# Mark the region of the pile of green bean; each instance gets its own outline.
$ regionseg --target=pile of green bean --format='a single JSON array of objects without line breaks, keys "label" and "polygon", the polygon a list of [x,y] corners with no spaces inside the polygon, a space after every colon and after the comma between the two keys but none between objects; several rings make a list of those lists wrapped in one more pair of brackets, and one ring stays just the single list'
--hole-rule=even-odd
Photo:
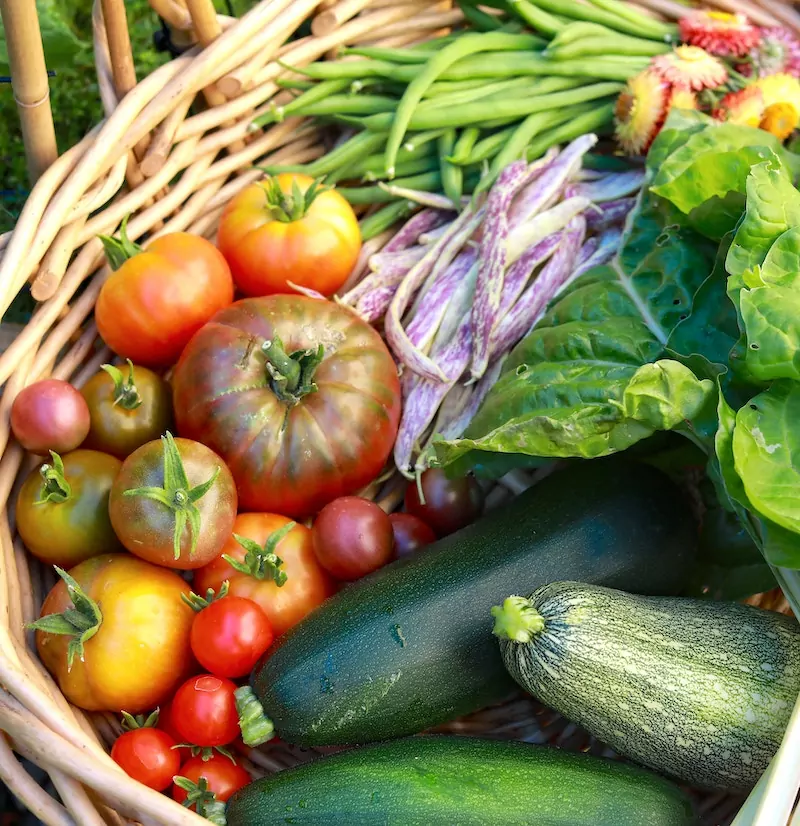
[{"label": "pile of green bean", "polygon": [[301,171],[332,183],[345,182],[338,190],[354,205],[385,204],[362,221],[362,233],[367,239],[389,227],[413,207],[402,193],[411,190],[440,194],[458,206],[465,195],[488,187],[507,164],[521,157],[534,161],[550,148],[585,133],[607,131],[612,123],[615,98],[626,80],[646,68],[651,57],[669,50],[677,28],[646,17],[619,0],[590,0],[590,4],[566,0],[480,0],[460,0],[469,28],[408,48],[361,47],[342,50],[342,57],[356,55],[364,59],[322,61],[303,67],[286,66],[296,79],[278,81],[281,86],[296,93],[290,102],[274,108],[255,122],[260,126],[298,114],[355,129],[354,134],[320,159],[304,166],[266,168],[267,172]]}]

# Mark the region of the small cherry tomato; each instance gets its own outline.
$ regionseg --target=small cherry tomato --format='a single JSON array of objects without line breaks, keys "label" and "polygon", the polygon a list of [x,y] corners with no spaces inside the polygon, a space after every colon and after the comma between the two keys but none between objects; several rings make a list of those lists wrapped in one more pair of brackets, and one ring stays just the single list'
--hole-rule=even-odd
[{"label": "small cherry tomato", "polygon": [[467,476],[455,479],[449,479],[441,468],[431,468],[423,473],[420,481],[424,497],[425,505],[421,502],[416,482],[410,482],[406,490],[405,499],[406,510],[423,521],[433,529],[439,537],[448,535],[472,523],[482,512],[484,500],[482,489],[473,476]]},{"label": "small cherry tomato", "polygon": [[16,504],[17,529],[28,550],[41,561],[69,568],[97,555],[123,550],[110,522],[108,507],[110,491],[121,467],[119,459],[98,451],[78,449],[62,457],[53,452],[51,460],[31,472],[20,490]]},{"label": "small cherry tomato", "polygon": [[299,622],[312,610],[334,593],[335,586],[325,569],[319,564],[313,550],[310,530],[302,525],[296,525],[284,516],[265,513],[242,513],[237,516],[232,533],[225,545],[221,556],[194,572],[194,586],[202,594],[208,589],[219,590],[224,582],[229,581],[229,594],[252,600],[259,605],[267,616],[277,637]]},{"label": "small cherry tomato", "polygon": [[202,237],[181,232],[160,236],[143,250],[128,239],[123,225],[119,240],[103,238],[114,271],[102,287],[95,306],[95,317],[99,333],[108,346],[118,355],[149,366],[164,366],[174,363],[193,334],[215,314],[233,301],[233,283],[229,267],[223,256],[213,244]]},{"label": "small cherry tomato", "polygon": [[431,544],[438,538],[432,528],[416,516],[406,513],[391,513],[389,518],[392,525],[394,540],[394,558],[396,559],[411,555],[421,548]]},{"label": "small cherry tomato", "polygon": [[392,525],[387,514],[377,505],[366,499],[348,496],[336,499],[321,510],[312,527],[312,534],[314,551],[321,565],[338,579],[349,581],[357,579],[381,567],[391,560],[394,542]]},{"label": "small cherry tomato", "polygon": [[263,610],[254,601],[236,596],[224,596],[209,603],[195,595],[192,606],[202,607],[194,620],[190,639],[193,652],[199,663],[214,675],[229,678],[241,677],[249,673],[255,664],[272,643],[274,636],[269,620]]},{"label": "small cherry tomato", "polygon": [[171,389],[162,377],[146,368],[133,365],[129,360],[127,372],[111,365],[106,365],[84,385],[81,391],[90,411],[91,425],[85,446],[112,454],[122,459],[144,444],[163,436],[172,427],[172,410]]},{"label": "small cherry tomato", "polygon": [[[215,753],[209,758],[204,760],[201,756],[191,758],[181,767],[179,775],[195,784],[199,784],[201,778],[206,778],[207,792],[213,794],[215,800],[224,803],[236,792],[251,782],[251,778],[247,771],[225,755]],[[172,791],[173,799],[182,804],[186,801],[189,792],[175,784]]]},{"label": "small cherry tomato", "polygon": [[64,453],[74,450],[84,441],[90,429],[90,411],[81,393],[67,382],[55,379],[48,379],[36,382],[23,389],[17,396],[12,406],[10,416],[11,427],[15,437],[26,450],[41,455],[47,455],[49,451]]},{"label": "small cherry tomato", "polygon": [[241,291],[249,296],[263,296],[275,293],[289,293],[294,291],[288,282],[316,290],[327,296],[332,295],[347,279],[357,260],[361,247],[360,228],[352,208],[342,195],[331,188],[319,187],[310,176],[299,174],[280,174],[274,178],[250,185],[233,198],[221,217],[217,243],[230,266],[234,280]]},{"label": "small cherry tomato", "polygon": [[163,791],[169,787],[180,768],[180,755],[178,749],[173,748],[176,744],[175,740],[164,731],[156,728],[146,727],[134,729],[123,734],[112,745],[111,756],[123,769],[128,775],[143,784],[157,791]]},{"label": "small cherry tomato", "polygon": [[109,507],[111,522],[121,541],[132,554],[155,564],[186,570],[201,567],[218,556],[231,533],[237,511],[237,495],[234,480],[222,459],[203,444],[185,439],[175,439],[168,433],[162,439],[148,442],[127,457],[111,489]]},{"label": "small cherry tomato", "polygon": [[234,693],[237,687],[232,681],[209,674],[204,674],[189,678],[177,691],[172,702],[172,722],[181,737],[181,741],[202,747],[223,746],[232,742],[240,733]]}]

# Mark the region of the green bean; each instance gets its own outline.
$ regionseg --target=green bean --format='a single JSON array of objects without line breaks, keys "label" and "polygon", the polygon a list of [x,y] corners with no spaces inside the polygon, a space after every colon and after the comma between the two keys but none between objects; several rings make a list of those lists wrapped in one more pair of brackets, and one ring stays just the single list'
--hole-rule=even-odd
[{"label": "green bean", "polygon": [[[360,205],[378,203],[387,203],[397,198],[377,185],[368,187],[346,188],[341,188],[337,190],[351,205]],[[392,181],[393,185],[409,189],[413,189],[430,192],[439,190],[441,183],[441,175],[439,171],[435,171],[405,178],[397,178]]]},{"label": "green bean", "polygon": [[[396,168],[396,175],[403,178],[417,175],[428,172],[434,171],[439,168],[439,162],[438,157],[434,154],[429,155],[402,161],[398,160]],[[385,170],[383,166],[383,154],[380,157],[380,166],[377,170],[366,172],[361,176],[361,180],[365,182],[373,182],[381,180],[386,180]]]},{"label": "green bean", "polygon": [[351,163],[363,155],[367,155],[381,147],[386,139],[384,134],[373,132],[356,134],[353,138],[352,138],[308,166],[311,177],[317,177],[328,174],[340,167]]},{"label": "green bean", "polygon": [[[403,165],[424,160],[435,165],[437,161],[436,148],[432,141],[421,146],[410,149],[403,147],[398,154],[398,168]],[[385,171],[383,150],[382,152],[363,157],[353,165],[353,170],[358,177],[370,176],[374,180],[380,179]]]},{"label": "green bean", "polygon": [[278,87],[291,90],[301,90],[305,91],[313,88],[317,85],[314,81],[308,80],[300,80],[283,78],[279,78],[275,82]]},{"label": "green bean", "polygon": [[615,103],[611,101],[602,106],[592,110],[540,135],[530,143],[526,152],[526,157],[529,162],[538,159],[552,146],[565,142],[609,124],[613,121]]},{"label": "green bean", "polygon": [[504,25],[498,17],[482,11],[470,3],[469,0],[459,0],[458,4],[466,20],[471,24],[473,28],[480,32],[489,32],[498,30]]},{"label": "green bean", "polygon": [[459,165],[464,166],[483,162],[493,157],[513,134],[516,126],[502,129],[484,138],[475,144],[474,148],[467,158],[460,162]]},{"label": "green bean", "polygon": [[[551,107],[565,106],[605,96],[620,91],[624,85],[617,83],[600,83],[583,85],[584,81],[574,78],[544,78],[532,91],[531,95],[518,98],[486,100],[455,107],[418,111],[412,115],[410,126],[414,129],[426,129],[460,127],[481,124],[491,120],[517,119]],[[397,115],[384,113],[362,119],[363,125],[371,131],[384,131]]]},{"label": "green bean", "polygon": [[558,46],[547,50],[546,55],[554,60],[566,60],[594,56],[608,56],[612,55],[629,56],[646,56],[650,57],[669,52],[672,48],[668,43],[627,36],[611,32],[608,36],[588,37],[582,38],[564,46]]},{"label": "green bean", "polygon": [[417,111],[428,111],[435,108],[458,106],[513,91],[530,91],[535,84],[541,82],[529,76],[524,76],[519,78],[490,82],[485,81],[478,87],[455,92],[449,95],[441,95],[431,100],[424,100],[420,102]]},{"label": "green bean", "polygon": [[320,117],[346,115],[370,115],[394,111],[397,104],[396,99],[390,97],[370,95],[331,95],[326,98],[305,106],[293,106],[292,112],[300,115]]},{"label": "green bean", "polygon": [[437,53],[433,54],[420,73],[414,77],[400,100],[392,123],[387,141],[386,156],[386,163],[388,175],[393,178],[396,157],[412,117],[427,88],[448,68],[460,60],[478,52],[528,49],[535,48],[531,43],[531,38],[525,35],[518,35],[495,32],[483,34],[466,34]]},{"label": "green bean", "polygon": [[304,92],[283,106],[273,106],[270,111],[254,120],[255,124],[261,126],[274,122],[282,122],[286,116],[297,112],[305,106],[315,104],[348,87],[348,80],[338,79],[314,84],[312,88]]},{"label": "green bean", "polygon": [[412,213],[417,205],[410,201],[404,200],[398,200],[391,203],[369,216],[360,221],[361,236],[363,241],[367,241],[389,229],[398,221]]},{"label": "green bean", "polygon": [[432,141],[436,140],[444,133],[445,129],[439,129],[422,131],[409,137],[407,141],[404,143],[403,147],[410,151],[414,151],[419,148]]},{"label": "green bean", "polygon": [[559,20],[527,0],[508,0],[508,4],[510,11],[535,30],[543,34],[551,37],[557,34],[564,26]]},{"label": "green bean", "polygon": [[391,81],[384,77],[376,76],[353,80],[350,84],[349,88],[350,94],[357,94],[367,89],[371,89],[383,94],[394,95],[399,98],[405,88],[405,83],[399,84]]},{"label": "green bean", "polygon": [[468,158],[480,135],[480,129],[476,127],[467,127],[461,133],[455,145],[452,153],[449,159],[451,163],[463,165],[464,161]]},{"label": "green bean", "polygon": [[641,13],[627,3],[616,0],[589,0],[593,5],[607,12],[618,16],[631,22],[634,26],[642,27],[641,32],[645,29],[652,30],[655,34],[661,30],[664,40],[675,40],[678,33],[677,25],[663,23]]},{"label": "green bean", "polygon": [[443,192],[452,202],[457,209],[460,207],[463,184],[463,171],[460,167],[453,164],[447,159],[453,151],[456,140],[456,129],[449,129],[438,140],[437,144],[439,155],[439,166]]},{"label": "green bean", "polygon": [[605,34],[614,31],[607,27],[594,23],[590,23],[582,21],[572,21],[561,30],[551,42],[546,52],[558,47],[567,45],[577,40],[599,34]]},{"label": "green bean", "polygon": [[569,0],[535,0],[535,4],[541,9],[553,13],[562,14],[567,17],[608,26],[615,30],[651,39],[660,40],[673,31],[658,22],[643,16],[640,22],[635,23],[616,13],[607,11],[595,5],[590,5]]},{"label": "green bean", "polygon": [[429,59],[430,55],[424,52],[406,49],[369,46],[355,47],[343,48],[340,53],[345,56],[350,55],[355,55],[378,60],[402,64],[419,64],[424,63]]},{"label": "green bean", "polygon": [[[340,78],[357,79],[376,76],[381,77],[391,77],[399,67],[395,64],[384,61],[370,60],[360,61],[321,61],[301,67],[291,66],[278,61],[279,65],[288,70],[319,80],[336,79]],[[409,66],[402,68],[413,69],[412,74],[419,70],[415,67]]]},{"label": "green bean", "polygon": [[450,34],[436,38],[425,40],[411,46],[402,47],[406,50],[426,52],[435,51],[452,42],[462,36],[463,32],[457,31]]},{"label": "green bean", "polygon": [[441,81],[433,83],[425,92],[424,99],[435,97],[445,94],[449,94],[465,90],[469,90],[481,87],[485,85],[485,79],[480,78],[457,81]]}]

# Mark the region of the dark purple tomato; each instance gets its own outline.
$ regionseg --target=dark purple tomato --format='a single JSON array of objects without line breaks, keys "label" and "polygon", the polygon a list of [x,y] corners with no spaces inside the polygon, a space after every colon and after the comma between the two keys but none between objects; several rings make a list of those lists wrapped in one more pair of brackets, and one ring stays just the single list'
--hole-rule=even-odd
[{"label": "dark purple tomato", "polygon": [[84,441],[90,429],[90,413],[86,402],[80,392],[67,382],[55,379],[46,379],[35,383],[23,389],[17,396],[12,406],[10,417],[12,430],[16,438],[25,449],[35,454],[46,455],[51,451],[61,454],[74,450]]},{"label": "dark purple tomato", "polygon": [[408,512],[419,518],[432,528],[439,537],[448,535],[472,523],[482,512],[484,501],[483,493],[476,479],[471,476],[452,479],[448,478],[443,469],[431,468],[422,474],[420,482],[424,498],[424,505],[421,500],[416,482],[410,482],[405,493],[405,507]]},{"label": "dark purple tomato", "polygon": [[312,530],[312,537],[314,552],[321,566],[338,579],[348,581],[355,580],[383,566],[391,560],[394,545],[392,524],[387,514],[373,502],[359,497],[348,496],[336,499],[321,510],[314,523]]},{"label": "dark purple tomato", "polygon": [[414,515],[407,513],[394,513],[389,516],[392,526],[394,538],[394,558],[396,559],[411,555],[420,549],[436,541],[436,535],[430,526]]}]

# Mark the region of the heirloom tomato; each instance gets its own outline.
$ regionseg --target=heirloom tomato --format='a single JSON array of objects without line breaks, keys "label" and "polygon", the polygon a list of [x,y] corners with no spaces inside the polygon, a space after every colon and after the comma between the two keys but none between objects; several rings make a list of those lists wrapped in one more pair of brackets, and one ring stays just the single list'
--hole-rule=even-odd
[{"label": "heirloom tomato", "polygon": [[36,454],[45,455],[50,451],[65,453],[78,447],[86,438],[90,425],[89,409],[79,391],[67,382],[55,379],[48,379],[36,382],[20,391],[11,407],[10,424],[15,437],[25,449]]},{"label": "heirloom tomato", "polygon": [[398,426],[400,398],[396,366],[378,333],[351,311],[335,303],[291,294],[241,300],[223,311],[197,333],[185,349],[173,375],[174,403],[179,434],[202,442],[221,455],[235,477],[243,510],[270,511],[293,517],[310,516],[334,498],[358,491],[378,475],[391,451]]},{"label": "heirloom tomato", "polygon": [[[405,506],[407,511],[423,521],[432,528],[439,537],[448,535],[475,521],[483,510],[484,500],[483,491],[474,476],[466,476],[450,479],[442,468],[430,468],[423,473],[418,484],[413,481],[408,484],[405,496]],[[424,499],[420,498],[420,488]]]},{"label": "heirloom tomato", "polygon": [[408,513],[393,513],[389,515],[394,537],[394,558],[397,559],[412,555],[422,548],[436,541],[436,534],[427,524],[417,517]]},{"label": "heirloom tomato", "polygon": [[220,557],[194,573],[194,587],[200,594],[210,589],[218,591],[225,581],[229,582],[229,594],[251,600],[261,607],[269,620],[275,635],[281,634],[297,623],[335,591],[333,582],[317,561],[313,549],[310,530],[302,525],[296,525],[283,516],[265,513],[242,513],[236,519],[232,535],[226,544]]},{"label": "heirloom tomato", "polygon": [[360,228],[352,208],[342,195],[330,188],[322,187],[308,175],[286,173],[251,185],[243,190],[229,203],[220,220],[217,244],[231,267],[234,280],[241,291],[250,297],[294,292],[289,282],[315,290],[327,296],[332,295],[348,278],[358,258],[361,246]]},{"label": "heirloom tomato", "polygon": [[50,460],[31,472],[20,490],[16,505],[16,522],[19,533],[28,550],[41,561],[69,568],[91,557],[121,550],[120,544],[111,524],[108,507],[110,491],[122,465],[118,458],[97,451],[80,449],[67,454],[63,458],[54,452]]},{"label": "heirloom tomato", "polygon": [[159,237],[144,250],[128,240],[123,224],[120,240],[103,237],[109,261],[114,271],[102,287],[95,306],[95,317],[99,333],[108,346],[118,355],[149,366],[169,365],[175,361],[189,339],[210,317],[233,301],[233,283],[229,267],[219,250],[203,237],[180,232]]},{"label": "heirloom tomato", "polygon": [[137,449],[126,459],[112,487],[109,502],[110,520],[120,540],[131,553],[147,561],[173,568],[186,570],[200,567],[217,557],[231,532],[236,514],[237,498],[234,480],[221,458],[204,445],[187,439],[175,439],[168,432],[163,438],[150,442]]},{"label": "heirloom tomato", "polygon": [[87,560],[67,573],[59,569],[61,580],[52,589],[43,603],[40,619],[35,622],[37,650],[42,661],[70,702],[84,710],[138,713],[153,708],[166,699],[192,668],[190,633],[194,612],[181,598],[190,588],[175,572],[152,565],[127,554],[107,554]]},{"label": "heirloom tomato", "polygon": [[82,387],[81,392],[89,407],[91,424],[85,446],[110,453],[123,459],[143,444],[161,437],[172,426],[172,412],[171,389],[162,377],[146,368],[133,365],[129,360],[127,370],[107,364]]}]

